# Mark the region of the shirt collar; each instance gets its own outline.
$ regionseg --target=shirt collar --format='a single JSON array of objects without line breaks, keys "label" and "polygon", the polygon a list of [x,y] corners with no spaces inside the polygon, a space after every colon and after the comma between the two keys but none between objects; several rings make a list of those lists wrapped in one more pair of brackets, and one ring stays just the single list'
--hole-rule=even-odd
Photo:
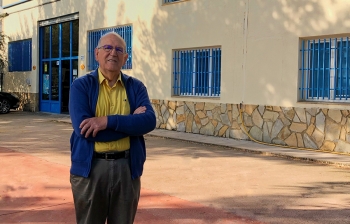
[{"label": "shirt collar", "polygon": [[[99,84],[102,84],[106,79],[103,75],[100,69],[98,69],[98,72]],[[116,83],[120,82],[123,87],[124,87],[124,84],[121,78],[122,73],[120,71],[120,74],[118,78]]]}]

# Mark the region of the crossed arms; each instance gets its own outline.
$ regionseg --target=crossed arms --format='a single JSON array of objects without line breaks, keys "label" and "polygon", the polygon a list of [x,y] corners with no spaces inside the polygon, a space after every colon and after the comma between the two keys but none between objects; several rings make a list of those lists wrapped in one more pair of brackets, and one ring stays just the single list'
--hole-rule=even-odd
[{"label": "crossed arms", "polygon": [[95,117],[95,110],[96,103],[88,89],[92,87],[83,82],[86,80],[80,80],[76,79],[73,83],[70,90],[69,111],[74,132],[78,137],[84,138],[89,141],[107,142],[114,141],[130,136],[141,136],[153,130],[156,124],[156,120],[154,112],[150,102],[146,88],[143,84],[139,84],[134,93],[135,99],[130,100],[130,108],[136,108],[132,114],[126,115],[111,115],[100,117]]},{"label": "crossed arms", "polygon": [[[104,117],[95,117],[84,119],[79,126],[79,127],[81,130],[80,134],[86,137],[87,139],[92,133],[92,137],[96,137],[96,136],[98,132],[106,129],[107,127],[108,117],[106,116],[102,116]],[[145,111],[148,109],[144,106],[140,106],[134,111],[133,115],[145,113]]]}]

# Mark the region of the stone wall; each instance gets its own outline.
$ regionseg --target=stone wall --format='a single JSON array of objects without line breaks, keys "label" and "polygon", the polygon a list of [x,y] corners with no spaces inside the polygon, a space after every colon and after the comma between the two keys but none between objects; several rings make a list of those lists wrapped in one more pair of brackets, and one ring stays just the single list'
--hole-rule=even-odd
[{"label": "stone wall", "polygon": [[334,151],[344,153],[350,153],[350,114],[348,110],[336,110],[317,108],[298,108],[271,106],[210,103],[202,102],[171,101],[163,100],[152,100],[152,104],[156,114],[157,120],[157,128],[177,131],[244,140],[250,140],[254,139],[261,142],[299,148],[307,148],[325,151]]},{"label": "stone wall", "polygon": [[27,93],[21,92],[23,93],[16,92],[15,93],[20,99],[20,106],[18,109],[18,110],[22,111],[28,111],[32,112],[39,111],[39,94],[37,93]]}]

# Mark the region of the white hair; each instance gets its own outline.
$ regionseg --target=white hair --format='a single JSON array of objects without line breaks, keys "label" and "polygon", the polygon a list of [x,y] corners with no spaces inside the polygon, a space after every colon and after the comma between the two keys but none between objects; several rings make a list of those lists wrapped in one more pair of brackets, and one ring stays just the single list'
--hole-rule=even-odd
[{"label": "white hair", "polygon": [[124,39],[117,33],[113,31],[112,31],[110,32],[109,32],[101,36],[98,42],[97,48],[100,47],[101,39],[103,39],[105,36],[110,35],[114,35],[121,40],[124,46],[123,45],[125,51],[126,49],[126,43]]}]

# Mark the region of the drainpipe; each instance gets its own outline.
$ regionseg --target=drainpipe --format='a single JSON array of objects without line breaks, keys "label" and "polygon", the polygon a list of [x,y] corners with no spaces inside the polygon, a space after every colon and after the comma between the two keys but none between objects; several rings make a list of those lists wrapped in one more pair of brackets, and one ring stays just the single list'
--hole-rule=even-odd
[{"label": "drainpipe", "polygon": [[243,36],[244,36],[243,45],[243,62],[242,66],[243,72],[243,78],[242,93],[242,97],[241,106],[244,102],[245,97],[246,77],[246,62],[247,46],[248,28],[248,24],[249,6],[249,0],[246,0],[245,6],[244,19]]}]

